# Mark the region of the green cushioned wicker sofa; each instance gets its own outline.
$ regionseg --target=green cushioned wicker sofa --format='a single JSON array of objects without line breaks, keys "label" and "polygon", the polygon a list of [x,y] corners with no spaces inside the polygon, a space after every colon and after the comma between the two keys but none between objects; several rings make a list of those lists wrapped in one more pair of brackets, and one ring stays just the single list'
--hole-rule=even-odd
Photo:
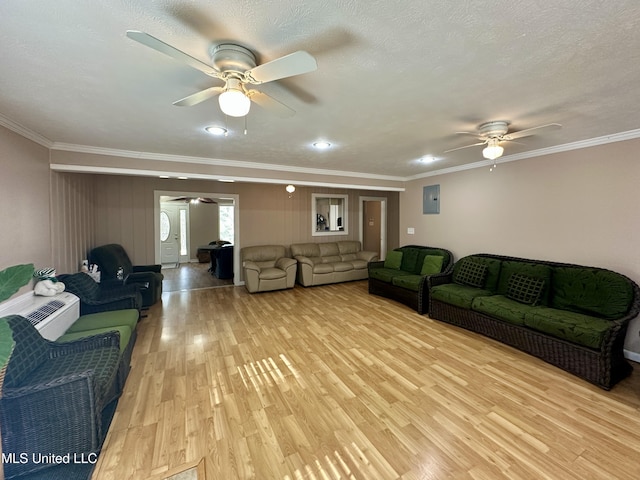
[{"label": "green cushioned wicker sofa", "polygon": [[430,300],[429,316],[485,335],[538,357],[607,390],[631,372],[632,368],[623,356],[623,345],[629,321],[638,315],[640,308],[640,291],[637,284],[623,275],[606,269],[488,254],[475,254],[460,259],[449,274],[429,278]]},{"label": "green cushioned wicker sofa", "polygon": [[429,305],[428,298],[427,276],[450,272],[453,266],[453,255],[447,249],[425,246],[409,245],[397,248],[388,253],[385,261],[370,262],[369,267],[369,293],[392,299],[402,303],[414,309],[421,314],[426,313]]}]

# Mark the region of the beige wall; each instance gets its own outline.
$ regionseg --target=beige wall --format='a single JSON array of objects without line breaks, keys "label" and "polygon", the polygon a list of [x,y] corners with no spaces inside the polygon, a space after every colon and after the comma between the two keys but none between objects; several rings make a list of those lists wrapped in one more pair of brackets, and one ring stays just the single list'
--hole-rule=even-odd
[{"label": "beige wall", "polygon": [[[33,263],[36,268],[52,267],[52,245],[50,239],[50,186],[49,155],[47,149],[3,127],[0,127],[0,189],[3,205],[0,211],[0,271],[17,264]],[[33,287],[31,283],[21,289],[19,294],[24,293]]]},{"label": "beige wall", "polygon": [[[245,183],[227,183],[204,180],[185,180],[103,175],[95,175],[94,185],[95,195],[96,230],[95,243],[100,244],[113,242],[122,244],[132,258],[134,264],[155,263],[154,220],[154,191],[223,195],[228,194],[238,195],[240,247],[267,244],[279,244],[288,246],[292,243],[318,242],[359,239],[358,219],[359,196],[369,196],[386,197],[388,201],[388,223],[387,228],[389,249],[398,246],[398,216],[399,198],[397,192],[375,192],[367,190],[333,189],[314,187],[298,187],[290,199],[284,185]],[[349,194],[349,234],[344,236],[316,237],[311,236],[311,193],[330,193]]]},{"label": "beige wall", "polygon": [[219,225],[218,204],[198,203],[189,205],[190,239],[190,258],[195,260],[198,246],[206,245],[218,238]]},{"label": "beige wall", "polygon": [[[400,244],[411,243],[439,246],[450,249],[456,258],[472,253],[485,252],[603,267],[622,273],[640,283],[640,214],[638,189],[640,185],[639,139],[502,164],[491,173],[488,167],[421,179],[409,183],[405,192],[400,194]],[[439,183],[441,200],[439,215],[422,215],[422,188]],[[640,321],[636,318],[631,325],[625,348],[640,353]],[[407,227],[415,227],[415,235],[407,235]]]}]

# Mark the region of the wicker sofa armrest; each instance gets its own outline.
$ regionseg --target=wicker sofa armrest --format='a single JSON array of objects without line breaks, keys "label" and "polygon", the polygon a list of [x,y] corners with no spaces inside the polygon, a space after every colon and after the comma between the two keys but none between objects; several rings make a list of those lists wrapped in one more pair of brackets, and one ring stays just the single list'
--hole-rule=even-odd
[{"label": "wicker sofa armrest", "polygon": [[368,267],[369,270],[377,268],[383,268],[384,266],[384,261],[378,260],[377,261],[373,261],[369,262]]},{"label": "wicker sofa armrest", "polygon": [[150,271],[140,271],[138,272],[133,272],[126,276],[125,281],[124,280],[125,285],[134,286],[138,283],[148,282],[151,284],[156,281],[157,273]]},{"label": "wicker sofa armrest", "polygon": [[119,348],[120,342],[120,336],[119,332],[114,330],[90,336],[84,337],[80,339],[69,342],[49,342],[49,358],[53,358],[98,348],[111,347],[115,347]]},{"label": "wicker sofa armrest", "polygon": [[48,395],[69,396],[69,402],[73,403],[73,396],[77,395],[76,389],[87,389],[88,392],[94,392],[95,374],[94,369],[88,369],[82,372],[75,373],[58,377],[48,382],[16,387],[5,387],[3,390],[2,400],[9,400],[16,399],[33,395],[40,395],[44,394]]},{"label": "wicker sofa armrest", "polygon": [[451,271],[446,273],[442,273],[430,275],[426,277],[427,285],[429,290],[434,287],[438,285],[452,283],[452,279],[453,275]]}]

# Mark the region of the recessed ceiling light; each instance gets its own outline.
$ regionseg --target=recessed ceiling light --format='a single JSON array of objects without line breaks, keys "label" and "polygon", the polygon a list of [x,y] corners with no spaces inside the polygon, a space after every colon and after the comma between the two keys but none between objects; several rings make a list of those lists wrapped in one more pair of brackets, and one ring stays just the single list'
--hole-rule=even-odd
[{"label": "recessed ceiling light", "polygon": [[184,176],[180,176],[176,178],[183,180],[185,180],[189,178],[185,176]]},{"label": "recessed ceiling light", "polygon": [[436,161],[437,159],[434,157],[430,155],[425,155],[427,156],[421,157],[418,161],[421,163],[431,163]]},{"label": "recessed ceiling light", "polygon": [[227,136],[227,129],[222,127],[216,126],[210,126],[205,128],[205,130],[209,133],[213,135],[220,136]]},{"label": "recessed ceiling light", "polygon": [[331,143],[324,141],[313,142],[313,147],[317,149],[327,149],[331,147]]},{"label": "recessed ceiling light", "polygon": [[165,175],[161,175],[158,177],[162,179],[166,179],[170,178],[169,176]]},{"label": "recessed ceiling light", "polygon": [[220,178],[222,179],[219,179],[220,182],[229,183],[233,183],[236,181],[232,179]]}]

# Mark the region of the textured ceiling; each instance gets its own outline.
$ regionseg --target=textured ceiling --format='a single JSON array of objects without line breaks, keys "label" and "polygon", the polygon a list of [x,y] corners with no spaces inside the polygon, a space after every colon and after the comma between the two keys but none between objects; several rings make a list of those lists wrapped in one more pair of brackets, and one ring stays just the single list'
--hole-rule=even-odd
[{"label": "textured ceiling", "polygon": [[[640,2],[588,0],[500,0],[444,2],[439,0],[300,1],[270,0],[232,1],[36,0],[3,0],[0,5],[0,114],[55,143],[406,177],[483,160],[480,146],[447,154],[443,151],[475,142],[473,137],[454,134],[490,120],[509,120],[514,131],[554,122],[564,125],[561,130],[522,139],[522,144],[506,144],[505,156],[638,129],[640,124],[637,104],[640,94]],[[248,134],[243,136],[244,119],[224,118],[215,99],[190,107],[174,107],[171,102],[221,82],[125,37],[127,29],[142,30],[209,64],[207,52],[212,44],[233,40],[255,51],[260,64],[303,48],[317,58],[318,71],[257,87],[297,111],[295,117],[282,119],[254,105],[247,118]],[[204,126],[225,124],[231,133],[222,139],[205,134]],[[323,138],[334,144],[328,151],[313,151],[309,144]],[[439,159],[428,166],[415,161],[428,154]]]}]

